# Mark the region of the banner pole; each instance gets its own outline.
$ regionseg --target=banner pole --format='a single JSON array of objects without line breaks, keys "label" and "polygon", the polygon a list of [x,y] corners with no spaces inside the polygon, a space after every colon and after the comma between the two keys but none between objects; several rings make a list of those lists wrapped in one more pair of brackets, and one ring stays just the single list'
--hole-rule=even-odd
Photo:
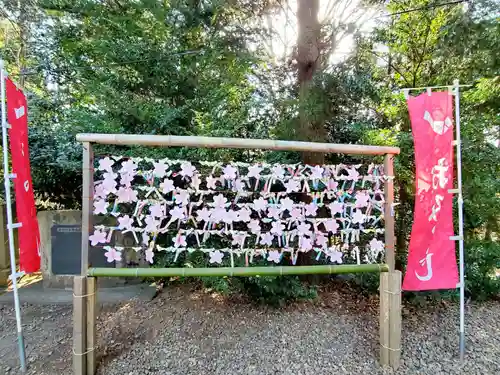
[{"label": "banner pole", "polygon": [[460,124],[460,93],[459,89],[460,85],[458,80],[454,80],[455,94],[455,106],[456,128],[456,155],[457,165],[458,201],[459,233],[459,261],[460,283],[460,338],[459,342],[460,352],[460,358],[462,362],[464,360],[465,350],[465,296],[464,253],[463,213],[462,177],[461,139]]},{"label": "banner pole", "polygon": [[1,100],[2,141],[3,153],[4,179],[6,205],[7,211],[7,223],[9,242],[11,273],[10,277],[12,281],[14,300],[18,339],[19,354],[21,371],[24,373],[27,371],[24,340],[21,321],[21,316],[20,303],[17,282],[17,273],[15,248],[14,239],[11,195],[8,152],[6,109],[6,85],[5,80],[7,75],[4,69],[4,62],[0,59]]}]

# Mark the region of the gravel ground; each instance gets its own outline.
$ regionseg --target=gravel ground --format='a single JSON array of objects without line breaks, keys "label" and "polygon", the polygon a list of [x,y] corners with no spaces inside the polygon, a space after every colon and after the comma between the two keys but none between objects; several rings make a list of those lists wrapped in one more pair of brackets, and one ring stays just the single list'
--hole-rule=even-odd
[{"label": "gravel ground", "polygon": [[[468,374],[500,374],[500,303],[472,304],[467,306],[467,357],[463,366],[456,357],[458,342],[458,304],[442,304],[425,307],[418,311],[408,306],[403,309],[403,334],[402,365],[398,371],[380,368],[377,362],[378,352],[378,302],[376,298],[366,298],[335,290],[323,291],[316,302],[299,303],[282,309],[258,307],[241,300],[226,300],[219,296],[193,289],[186,285],[167,289],[152,302],[135,301],[102,308],[98,320],[99,343],[99,375],[135,375],[150,374],[173,375],[206,374],[234,375],[301,374]],[[71,306],[26,306],[22,308],[30,370],[30,374],[47,375],[71,374]],[[0,305],[0,374],[17,374],[17,349],[15,343],[15,320],[13,307]]]}]

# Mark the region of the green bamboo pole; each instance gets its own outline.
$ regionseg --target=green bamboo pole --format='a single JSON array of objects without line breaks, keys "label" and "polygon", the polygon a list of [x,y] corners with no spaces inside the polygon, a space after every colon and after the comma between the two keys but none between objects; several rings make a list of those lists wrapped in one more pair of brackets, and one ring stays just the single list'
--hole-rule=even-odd
[{"label": "green bamboo pole", "polygon": [[81,142],[89,142],[103,144],[156,146],[179,147],[229,148],[281,150],[286,151],[302,151],[332,153],[338,153],[362,155],[370,155],[399,154],[401,150],[397,147],[349,144],[340,144],[276,140],[262,139],[223,138],[215,137],[189,136],[155,135],[112,134],[111,134],[77,134],[76,139]]},{"label": "green bamboo pole", "polygon": [[389,267],[385,264],[363,264],[359,265],[324,265],[302,266],[281,266],[259,267],[233,267],[193,268],[107,268],[101,267],[89,268],[88,272],[88,276],[95,277],[172,277],[176,276],[191,277],[214,276],[268,276],[291,275],[320,274],[338,274],[357,273],[380,272],[389,272]]}]

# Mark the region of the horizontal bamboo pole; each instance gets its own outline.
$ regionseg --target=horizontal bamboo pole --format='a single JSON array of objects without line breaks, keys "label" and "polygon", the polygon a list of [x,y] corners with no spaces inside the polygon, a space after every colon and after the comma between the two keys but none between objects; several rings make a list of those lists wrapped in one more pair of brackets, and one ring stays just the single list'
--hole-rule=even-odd
[{"label": "horizontal bamboo pole", "polygon": [[267,276],[290,275],[319,274],[339,274],[356,273],[379,272],[388,272],[389,268],[386,264],[363,264],[359,265],[324,265],[302,266],[281,266],[259,267],[233,267],[191,268],[107,268],[103,267],[89,268],[88,272],[88,276],[95,277],[172,277],[176,276],[191,277],[214,276]]},{"label": "horizontal bamboo pole", "polygon": [[337,153],[365,155],[399,154],[401,150],[397,147],[361,145],[351,144],[337,144],[308,142],[254,139],[227,138],[192,136],[150,135],[106,134],[90,134],[78,134],[76,137],[77,141],[104,144],[126,145],[163,146],[218,148],[269,149],[267,150],[301,151],[331,153]]}]

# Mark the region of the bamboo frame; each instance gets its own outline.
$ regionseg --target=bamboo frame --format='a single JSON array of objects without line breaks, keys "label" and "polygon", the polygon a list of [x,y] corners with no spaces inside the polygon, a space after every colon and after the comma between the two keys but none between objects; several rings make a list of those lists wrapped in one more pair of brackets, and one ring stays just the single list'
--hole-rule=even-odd
[{"label": "bamboo frame", "polygon": [[333,153],[339,153],[359,155],[372,155],[399,154],[401,150],[397,147],[348,144],[338,144],[292,141],[253,139],[189,136],[151,135],[105,134],[95,134],[85,133],[76,135],[77,141],[88,143],[123,145],[139,146],[137,145],[150,146],[187,147],[221,148],[260,149],[290,151],[299,151]]},{"label": "bamboo frame", "polygon": [[[96,300],[97,286],[96,277],[150,277],[183,276],[187,277],[198,276],[264,276],[318,274],[335,274],[377,272],[381,273],[381,316],[380,326],[381,332],[381,364],[399,365],[399,355],[391,355],[387,348],[398,343],[401,335],[400,310],[400,282],[396,287],[398,276],[391,277],[395,262],[394,246],[393,187],[393,156],[400,153],[400,149],[396,147],[339,144],[251,139],[148,135],[102,134],[77,134],[77,140],[83,142],[82,235],[82,253],[81,276],[75,277],[74,302],[74,331],[73,362],[75,375],[95,375],[95,352]],[[93,160],[92,143],[138,146],[191,147],[257,149],[353,154],[358,155],[385,155],[384,166],[386,175],[390,177],[385,183],[385,214],[386,264],[294,266],[246,267],[179,268],[88,268],[89,233],[92,228],[93,188]],[[87,283],[92,296],[86,296]],[[386,293],[396,294],[387,298]],[[382,307],[384,311],[384,319],[382,319]]]},{"label": "bamboo frame", "polygon": [[389,272],[389,267],[385,264],[354,264],[352,265],[324,265],[302,266],[238,267],[187,268],[108,268],[104,267],[100,268],[90,268],[88,271],[88,276],[95,277],[173,277],[177,276],[188,277],[219,276],[268,276],[291,275],[318,274],[339,274],[356,273],[379,272]]},{"label": "bamboo frame", "polygon": [[385,258],[391,272],[395,270],[395,238],[394,229],[395,225],[394,218],[394,179],[393,156],[394,155],[386,154],[384,160],[384,174],[388,177],[384,184],[384,195],[385,203],[384,212],[385,234]]}]

